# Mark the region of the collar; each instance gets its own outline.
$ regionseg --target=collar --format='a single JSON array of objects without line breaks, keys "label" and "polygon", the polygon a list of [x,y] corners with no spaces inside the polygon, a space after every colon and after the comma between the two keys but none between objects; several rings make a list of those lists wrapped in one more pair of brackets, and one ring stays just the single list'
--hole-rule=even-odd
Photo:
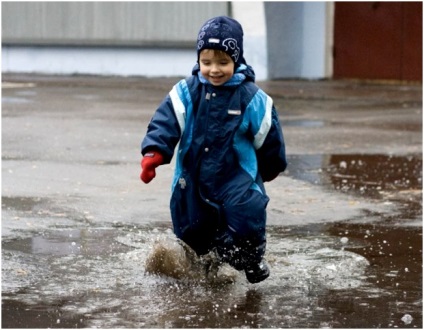
[{"label": "collar", "polygon": [[[235,86],[239,85],[246,79],[246,75],[241,71],[247,70],[247,66],[245,64],[241,64],[236,70],[236,71],[233,75],[225,84],[221,85],[222,86]],[[198,76],[201,83],[206,84],[210,84],[210,83],[201,73],[199,69],[198,74]]]}]

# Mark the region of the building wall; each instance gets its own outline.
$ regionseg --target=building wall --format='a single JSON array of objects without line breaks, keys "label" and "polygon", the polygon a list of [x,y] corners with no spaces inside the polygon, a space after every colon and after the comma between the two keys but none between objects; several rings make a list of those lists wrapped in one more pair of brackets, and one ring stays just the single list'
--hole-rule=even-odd
[{"label": "building wall", "polygon": [[2,43],[9,45],[90,45],[111,46],[115,45],[132,46],[155,46],[171,48],[176,47],[194,47],[198,29],[205,20],[216,15],[228,14],[229,6],[228,2],[83,2],[2,2]]},{"label": "building wall", "polygon": [[245,2],[241,1],[227,2],[157,2],[2,2],[2,72],[13,72],[63,74],[138,75],[145,76],[187,76],[196,61],[195,45],[198,29],[208,18],[219,15],[229,15],[239,20],[244,29],[244,48],[246,61],[253,66],[258,80],[285,78],[306,78],[310,79],[331,77],[331,26],[332,18],[328,9],[334,4],[325,2],[265,2],[261,1]]},{"label": "building wall", "polygon": [[[187,76],[196,62],[195,41],[199,27],[209,18],[219,15],[229,15],[240,21],[244,29],[245,60],[255,68],[257,80],[289,78],[320,79],[333,77],[333,67],[335,77],[345,78],[422,80],[422,2],[396,2],[344,3],[305,1],[301,2],[276,2],[252,1],[168,2],[153,1],[149,2],[2,2],[2,72],[14,72],[60,74],[131,75],[152,76]],[[379,65],[386,69],[397,70],[401,74],[373,73]],[[355,15],[356,10],[365,6],[371,8],[368,16]],[[380,21],[396,32],[391,35],[377,26]],[[349,7],[342,18],[334,9],[338,7]],[[381,65],[383,56],[392,61],[401,58],[395,63]],[[380,30],[384,32],[370,43],[368,38]],[[379,17],[386,7],[395,8],[388,11],[389,16]],[[334,21],[345,24],[345,29],[335,28]],[[390,18],[392,14],[401,18],[398,25]],[[363,59],[358,56],[360,49],[365,50]],[[395,34],[398,45],[393,43]],[[353,69],[353,74],[344,72]]]},{"label": "building wall", "polygon": [[333,3],[319,2],[265,2],[265,9],[267,25],[268,61],[268,77],[272,79],[285,78],[306,78],[310,79],[331,77],[331,72],[332,44],[332,9]]},{"label": "building wall", "polygon": [[334,77],[339,78],[376,79],[386,79],[422,81],[422,2],[337,2],[335,8],[334,51]]},{"label": "building wall", "polygon": [[257,80],[266,80],[268,77],[268,55],[267,36],[265,10],[264,2],[248,2],[237,1],[232,2],[231,11],[234,18],[239,21],[243,28],[244,36],[244,48],[245,58],[248,64],[252,66],[254,69]]},{"label": "building wall", "polygon": [[210,17],[221,15],[229,15],[230,7],[229,2],[2,2],[2,72],[60,74],[79,74],[153,76],[187,76],[196,62],[196,39],[199,28]]}]

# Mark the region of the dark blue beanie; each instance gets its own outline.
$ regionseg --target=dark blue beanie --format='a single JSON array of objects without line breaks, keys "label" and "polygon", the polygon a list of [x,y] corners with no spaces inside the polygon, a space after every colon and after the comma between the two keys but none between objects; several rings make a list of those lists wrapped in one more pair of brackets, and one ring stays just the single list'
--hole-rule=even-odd
[{"label": "dark blue beanie", "polygon": [[199,32],[197,42],[197,54],[199,59],[200,52],[204,49],[214,49],[223,51],[229,55],[237,66],[245,62],[243,55],[243,30],[241,25],[235,20],[226,16],[218,16],[207,21],[202,27]]}]

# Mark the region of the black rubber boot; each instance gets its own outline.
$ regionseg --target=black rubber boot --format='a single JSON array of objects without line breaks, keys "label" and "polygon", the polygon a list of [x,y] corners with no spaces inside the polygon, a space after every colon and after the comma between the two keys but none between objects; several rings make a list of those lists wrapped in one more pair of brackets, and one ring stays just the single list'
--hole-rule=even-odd
[{"label": "black rubber boot", "polygon": [[260,263],[256,264],[252,264],[247,267],[246,266],[245,272],[247,280],[251,283],[257,283],[262,281],[269,277],[270,273],[269,267],[265,261],[266,260],[262,260]]}]

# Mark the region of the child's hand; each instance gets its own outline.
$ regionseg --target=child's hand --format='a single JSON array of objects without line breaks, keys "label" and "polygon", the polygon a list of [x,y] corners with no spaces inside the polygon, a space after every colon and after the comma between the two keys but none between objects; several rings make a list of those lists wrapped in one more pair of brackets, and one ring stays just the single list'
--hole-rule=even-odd
[{"label": "child's hand", "polygon": [[145,154],[141,162],[141,166],[142,170],[140,175],[140,179],[146,184],[150,182],[156,175],[155,168],[162,164],[163,164],[163,157],[159,152],[155,151],[152,151]]}]

